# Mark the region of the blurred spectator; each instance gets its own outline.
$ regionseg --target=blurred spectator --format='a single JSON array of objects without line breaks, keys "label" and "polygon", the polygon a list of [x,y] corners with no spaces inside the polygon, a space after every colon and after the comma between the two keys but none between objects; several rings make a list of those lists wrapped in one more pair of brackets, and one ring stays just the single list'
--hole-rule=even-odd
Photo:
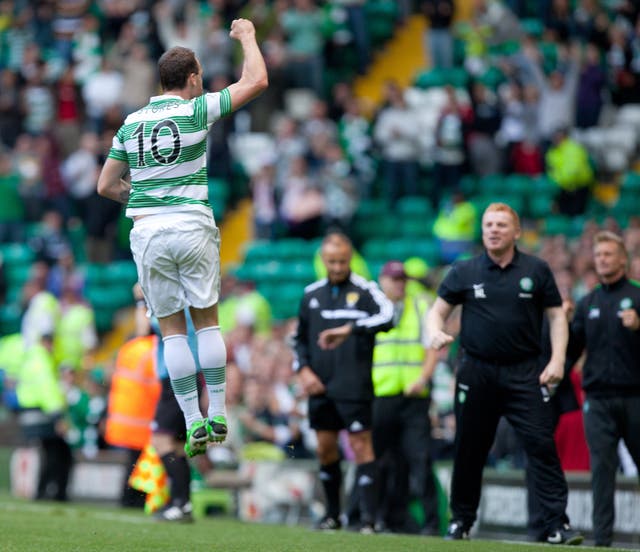
[{"label": "blurred spectator", "polygon": [[80,138],[81,129],[84,115],[83,110],[80,91],[74,79],[73,66],[68,66],[55,84],[54,89],[56,101],[56,123],[52,131],[60,148],[61,157],[65,158],[77,149]]},{"label": "blurred spectator", "polygon": [[365,8],[366,0],[331,0],[333,5],[341,6],[346,10],[348,29],[351,34],[351,40],[346,44],[355,46],[356,56],[356,69],[359,74],[364,74],[370,62],[371,56],[371,40],[369,28],[366,16],[366,12]]},{"label": "blurred spectator", "polygon": [[18,137],[13,153],[14,167],[20,177],[19,192],[22,199],[25,210],[25,214],[26,222],[34,222],[40,220],[44,210],[45,189],[44,188],[42,163],[36,145],[36,139],[25,133]]},{"label": "blurred spectator", "polygon": [[74,35],[74,45],[72,53],[73,68],[73,72],[75,80],[80,86],[84,85],[90,76],[99,71],[102,63],[102,42],[100,34],[100,22],[96,16],[91,14],[87,14],[83,17],[81,26],[76,31]]},{"label": "blurred spectator", "polygon": [[281,449],[288,458],[309,458],[310,454],[305,448],[299,426],[296,419],[278,411],[275,395],[269,382],[253,377],[245,380],[243,392],[245,409],[241,410],[238,417],[242,425],[244,443],[260,442],[271,443]]},{"label": "blurred spectator", "polygon": [[64,418],[66,407],[65,400],[58,372],[52,352],[53,338],[51,331],[45,331],[31,342],[27,347],[23,363],[18,374],[16,392],[20,409],[18,418],[25,440],[37,443],[42,453],[36,499],[64,501],[68,500],[67,487],[73,460],[71,450],[65,439],[66,425]]},{"label": "blurred spectator", "polygon": [[[226,184],[230,184],[232,180],[232,156],[229,149],[229,144],[230,138],[233,133],[236,117],[235,112],[220,119],[211,128],[208,133],[207,140],[207,173],[209,177],[219,178],[224,180]],[[213,92],[221,91],[231,84],[231,82],[226,74],[219,74],[213,77],[209,83],[209,90]]]},{"label": "blurred spectator", "polygon": [[80,451],[86,458],[93,458],[97,455],[98,451],[107,448],[103,436],[102,424],[106,413],[107,403],[107,392],[104,370],[99,366],[87,372],[82,372],[67,368],[61,368],[63,386],[68,407],[68,426],[66,434],[66,439],[72,449]]},{"label": "blurred spectator", "polygon": [[40,338],[45,335],[54,336],[60,320],[60,306],[56,297],[45,289],[49,267],[43,261],[32,264],[30,278],[25,284],[22,291],[22,303],[25,310],[21,322],[21,331],[26,349],[39,342]]},{"label": "blurred spectator", "polygon": [[98,133],[102,132],[104,129],[105,118],[111,109],[115,107],[120,107],[119,102],[123,96],[124,88],[124,78],[122,74],[115,69],[112,62],[108,58],[103,58],[100,69],[88,76],[82,88],[82,94],[86,107],[86,111],[89,121],[90,129]]},{"label": "blurred spectator", "polygon": [[45,81],[46,66],[43,60],[38,59],[34,64],[33,72],[26,77],[26,84],[23,90],[24,127],[26,131],[33,135],[40,135],[50,130],[55,116],[54,99],[51,89]]},{"label": "blurred spectator", "polygon": [[577,92],[576,111],[576,126],[579,128],[589,128],[597,125],[604,102],[603,94],[606,81],[606,74],[602,67],[600,56],[600,52],[594,44],[588,44],[586,49],[578,84]]},{"label": "blurred spectator", "polygon": [[576,31],[576,24],[572,13],[572,9],[569,0],[552,0],[550,9],[545,18],[545,36],[554,42],[567,43],[573,37]]},{"label": "blurred spectator", "polygon": [[295,88],[310,88],[320,97],[324,97],[324,63],[322,55],[324,43],[324,38],[322,33],[323,15],[320,9],[310,0],[293,0],[290,7],[279,14],[279,22],[286,35],[288,81]]},{"label": "blurred spectator", "polygon": [[51,266],[58,262],[60,258],[70,250],[70,244],[64,232],[64,221],[61,215],[57,211],[49,210],[44,215],[35,235],[29,239],[29,245],[35,252],[38,258]]},{"label": "blurred spectator", "polygon": [[337,143],[329,143],[325,150],[324,164],[319,175],[319,184],[324,195],[324,222],[326,228],[333,227],[339,228],[348,234],[353,216],[358,205],[358,192],[349,161],[345,159],[343,151]]},{"label": "blurred spectator", "polygon": [[280,213],[287,230],[287,234],[291,237],[299,237],[305,239],[311,239],[320,235],[322,217],[325,211],[325,198],[313,180],[309,177],[305,158],[297,157],[292,159],[289,173],[285,179],[280,206]]},{"label": "blurred spectator", "polygon": [[543,156],[541,148],[536,142],[529,138],[526,138],[512,147],[510,154],[509,165],[510,169],[513,173],[534,176],[540,175],[545,169]]},{"label": "blurred spectator", "polygon": [[563,58],[566,63],[566,73],[556,68],[546,78],[540,65],[540,52],[533,47],[527,46],[524,51],[527,68],[540,92],[540,98],[538,115],[540,132],[542,140],[550,141],[554,132],[559,128],[569,128],[573,125],[577,84],[578,84],[580,47],[574,44],[570,53],[564,53]]},{"label": "blurred spectator", "polygon": [[448,69],[453,66],[453,55],[454,49],[453,44],[453,37],[450,29],[453,20],[455,9],[453,0],[426,0],[422,2],[422,10],[429,22],[429,27],[426,32],[426,40],[428,44],[428,50],[431,59],[431,63],[434,68]]},{"label": "blurred spectator", "polygon": [[121,69],[123,78],[121,92],[120,103],[124,112],[128,113],[135,111],[148,104],[150,97],[154,95],[157,86],[156,69],[156,65],[149,55],[149,50],[148,46],[142,43],[134,43],[126,58],[122,61],[122,65]]},{"label": "blurred spectator", "polygon": [[25,211],[23,201],[19,193],[20,183],[20,176],[16,171],[10,153],[0,147],[0,197],[2,197],[2,202],[0,205],[0,243],[7,242],[19,242],[23,240]]},{"label": "blurred spectator", "polygon": [[[493,34],[491,27],[482,21],[479,15],[478,10],[474,10],[472,17],[467,23],[457,28],[456,33],[464,43],[464,67],[470,75],[477,77],[485,73],[489,67],[488,54],[488,43]],[[479,2],[476,4],[483,4],[483,2]]]},{"label": "blurred spectator", "polygon": [[451,197],[440,209],[433,226],[433,232],[440,244],[440,260],[446,264],[450,264],[464,254],[469,253],[472,249],[479,225],[478,214],[476,208],[473,203],[467,200],[461,192],[457,191]]},{"label": "blurred spectator", "polygon": [[252,197],[254,229],[254,239],[266,239],[270,240],[276,238],[278,213],[276,203],[275,168],[275,159],[265,158],[260,161],[260,165],[256,173],[251,177],[250,186]]},{"label": "blurred spectator", "polygon": [[[233,47],[231,39],[223,17],[218,13],[214,13],[207,19],[203,42],[199,47],[199,56],[202,61],[203,79],[207,82],[216,77],[229,75],[232,71],[232,51]],[[213,88],[213,90],[220,90],[220,88]]]},{"label": "blurred spectator", "polygon": [[90,198],[96,194],[96,183],[99,172],[98,157],[100,150],[100,143],[97,134],[93,132],[84,132],[80,139],[79,147],[64,160],[61,166],[61,173],[65,187],[72,203],[72,213],[80,218],[86,227],[96,214],[92,210],[93,203]]},{"label": "blurred spectator", "polygon": [[98,339],[95,324],[95,314],[92,306],[83,300],[76,282],[70,277],[63,282],[62,293],[60,300],[60,319],[56,329],[54,340],[54,356],[58,365],[75,370],[79,370],[85,367],[88,355],[98,346]]},{"label": "blurred spectator", "polygon": [[435,132],[436,147],[435,151],[434,180],[430,195],[431,201],[434,209],[439,209],[442,195],[458,191],[461,176],[466,157],[464,138],[465,125],[472,118],[472,112],[468,107],[461,104],[453,87],[446,87],[447,101],[440,114]]},{"label": "blurred spectator", "polygon": [[0,70],[0,143],[10,148],[14,147],[19,136],[22,130],[24,114],[17,72],[7,68]]},{"label": "blurred spectator", "polygon": [[376,170],[372,155],[372,147],[371,126],[368,120],[362,113],[361,102],[358,98],[350,97],[344,102],[344,111],[338,122],[340,144],[344,150],[347,158],[352,165],[357,184],[357,190],[360,198],[369,198],[373,193],[372,184],[376,174]]},{"label": "blurred spectator", "polygon": [[474,81],[471,86],[471,105],[473,112],[472,120],[469,125],[467,140],[470,166],[473,173],[480,175],[498,174],[502,168],[502,163],[497,145],[495,141],[495,136],[500,127],[502,116],[497,96],[489,88],[479,81]]},{"label": "blurred spectator", "polygon": [[415,122],[415,115],[410,109],[405,101],[403,89],[394,81],[387,81],[384,86],[385,105],[378,114],[373,131],[374,138],[380,150],[380,155],[382,163],[383,189],[383,196],[387,201],[389,206],[393,207],[398,199],[404,195],[414,196],[418,194],[419,167],[418,163],[419,141],[419,130]]},{"label": "blurred spectator", "polygon": [[78,266],[73,251],[69,248],[65,248],[61,253],[55,264],[50,267],[47,275],[46,286],[47,290],[54,294],[57,298],[61,298],[64,293],[65,288],[72,287],[80,297],[84,291],[86,278],[84,269]]},{"label": "blurred spectator", "polygon": [[557,199],[558,208],[560,213],[573,216],[582,214],[585,212],[590,194],[590,188],[594,181],[594,173],[590,163],[587,151],[583,146],[569,137],[566,129],[559,129],[553,135],[553,142],[546,155],[547,175],[560,189]]}]

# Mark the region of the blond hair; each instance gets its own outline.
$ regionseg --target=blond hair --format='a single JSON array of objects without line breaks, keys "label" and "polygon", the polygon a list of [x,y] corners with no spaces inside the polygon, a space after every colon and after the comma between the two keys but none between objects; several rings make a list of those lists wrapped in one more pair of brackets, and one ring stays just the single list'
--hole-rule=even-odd
[{"label": "blond hair", "polygon": [[510,214],[515,224],[516,228],[520,229],[520,219],[517,213],[512,207],[505,203],[499,202],[495,202],[488,205],[483,214],[483,218],[486,213],[491,212],[505,212]]},{"label": "blond hair", "polygon": [[620,235],[608,230],[604,230],[596,233],[593,239],[593,247],[601,243],[609,242],[612,243],[616,243],[621,253],[628,257],[628,253],[623,239]]}]

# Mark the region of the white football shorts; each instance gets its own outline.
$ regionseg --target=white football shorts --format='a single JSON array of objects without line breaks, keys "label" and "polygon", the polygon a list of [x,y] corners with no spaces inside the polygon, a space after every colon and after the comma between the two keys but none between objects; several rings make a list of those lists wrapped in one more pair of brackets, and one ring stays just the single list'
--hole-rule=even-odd
[{"label": "white football shorts", "polygon": [[181,311],[188,306],[203,308],[215,305],[219,301],[220,281],[220,234],[212,216],[198,211],[188,212],[178,212],[149,215],[135,221],[130,234],[131,249],[137,268],[138,276],[150,313],[159,319]]}]

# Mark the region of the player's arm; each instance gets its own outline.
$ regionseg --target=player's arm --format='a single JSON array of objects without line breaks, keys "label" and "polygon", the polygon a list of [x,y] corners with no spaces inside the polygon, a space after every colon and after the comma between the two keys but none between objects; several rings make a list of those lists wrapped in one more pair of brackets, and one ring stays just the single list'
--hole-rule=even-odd
[{"label": "player's arm", "polygon": [[427,332],[430,342],[430,347],[437,350],[452,342],[454,338],[443,330],[446,321],[452,312],[455,305],[450,304],[441,297],[437,297],[427,316]]},{"label": "player's arm", "polygon": [[268,85],[268,78],[266,66],[262,54],[256,41],[254,24],[250,21],[245,19],[236,19],[231,23],[230,37],[239,41],[242,47],[244,60],[240,79],[228,87],[231,98],[231,110],[235,111],[264,91]]},{"label": "player's arm", "polygon": [[98,181],[97,190],[100,195],[120,203],[127,204],[131,188],[131,185],[127,178],[129,169],[129,165],[125,162],[108,157],[103,167]]},{"label": "player's arm", "polygon": [[545,311],[549,319],[550,334],[552,353],[551,359],[541,374],[539,379],[541,385],[555,385],[559,384],[563,377],[568,338],[569,333],[566,315],[561,306],[555,307],[547,307]]}]

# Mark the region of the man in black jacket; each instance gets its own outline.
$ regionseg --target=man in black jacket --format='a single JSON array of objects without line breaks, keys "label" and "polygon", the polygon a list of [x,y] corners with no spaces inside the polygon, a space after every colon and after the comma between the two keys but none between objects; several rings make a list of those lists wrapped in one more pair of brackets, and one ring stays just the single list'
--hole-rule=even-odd
[{"label": "man in black jacket", "polygon": [[[468,539],[480,503],[483,468],[501,416],[505,416],[521,439],[527,456],[537,500],[542,512],[547,543],[576,545],[582,542],[583,536],[570,527],[566,512],[568,489],[557,453],[551,427],[551,406],[542,393],[548,393],[548,387],[558,384],[563,377],[568,328],[560,294],[548,265],[540,259],[519,251],[515,244],[521,233],[519,217],[511,207],[503,203],[492,203],[486,209],[482,218],[482,236],[485,253],[471,259],[455,262],[440,285],[437,298],[427,316],[427,330],[433,349],[439,349],[453,341],[453,337],[442,330],[455,305],[462,305],[460,344],[464,351],[457,371],[455,399],[456,427],[454,464],[451,487],[451,503],[452,519],[445,539]],[[538,363],[540,353],[542,321],[545,313],[550,323],[551,357],[542,372]]]},{"label": "man in black jacket", "polygon": [[592,475],[593,510],[592,516],[596,546],[611,546],[613,537],[615,479],[619,464],[617,449],[619,440],[624,440],[635,463],[640,466],[640,286],[626,277],[628,257],[622,237],[608,231],[602,231],[595,235],[593,252],[595,268],[601,284],[579,302],[570,327],[570,339],[567,357],[569,361],[575,361],[586,348],[587,357],[583,369],[583,388],[587,395],[583,406],[586,437],[589,449]]},{"label": "man in black jacket", "polygon": [[311,427],[317,431],[317,453],[320,464],[320,479],[323,485],[327,502],[327,513],[318,527],[323,530],[340,529],[340,491],[342,480],[338,434],[340,430],[347,429],[357,468],[356,477],[359,492],[362,527],[360,532],[372,534],[376,502],[376,468],[371,436],[373,388],[371,379],[372,357],[376,332],[391,329],[393,319],[393,306],[376,284],[352,273],[349,268],[353,247],[347,236],[339,233],[331,233],[323,241],[320,254],[329,276],[308,286],[300,305],[298,328],[295,338],[296,368],[303,391],[309,395],[309,418]]}]

